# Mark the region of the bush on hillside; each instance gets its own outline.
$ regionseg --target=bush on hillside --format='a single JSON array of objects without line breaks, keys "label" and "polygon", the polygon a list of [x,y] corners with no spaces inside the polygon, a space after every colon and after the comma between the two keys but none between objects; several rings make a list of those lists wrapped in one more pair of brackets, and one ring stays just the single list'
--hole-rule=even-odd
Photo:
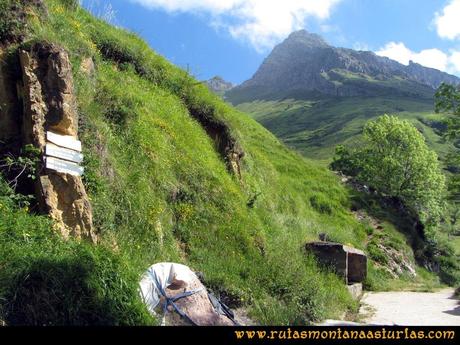
[{"label": "bush on hillside", "polygon": [[[441,170],[436,153],[429,149],[422,134],[412,125],[408,121],[399,119],[395,116],[384,115],[376,120],[368,122],[364,128],[363,135],[363,145],[359,148],[351,149],[343,146],[337,147],[336,154],[331,165],[332,169],[354,177],[361,183],[369,186],[371,190],[376,190],[383,199],[396,201],[395,205],[401,204],[407,217],[414,215],[423,223],[423,248],[416,248],[418,261],[424,265],[437,272],[444,282],[452,284],[458,281],[460,268],[455,259],[454,253],[448,244],[439,240],[437,234],[437,228],[445,210],[446,185],[444,176]],[[371,258],[378,262],[384,262],[384,258],[375,246],[369,245],[368,250]]]},{"label": "bush on hillside", "polygon": [[369,121],[364,128],[363,135],[363,147],[356,149],[347,149],[340,146],[330,168],[355,176],[361,182],[368,185],[384,196],[401,200],[404,205],[416,213],[424,223],[437,222],[440,218],[444,209],[445,183],[445,178],[441,171],[436,153],[429,149],[422,134],[410,123],[395,116],[384,115],[373,121]]}]

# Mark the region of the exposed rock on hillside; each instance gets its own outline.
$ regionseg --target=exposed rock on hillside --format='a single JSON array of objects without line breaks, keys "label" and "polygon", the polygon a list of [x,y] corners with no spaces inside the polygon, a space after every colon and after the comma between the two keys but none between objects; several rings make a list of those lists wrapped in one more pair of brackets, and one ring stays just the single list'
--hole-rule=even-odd
[{"label": "exposed rock on hillside", "polygon": [[66,51],[56,46],[39,43],[34,45],[30,51],[20,51],[20,60],[23,73],[24,93],[24,133],[26,143],[32,143],[43,151],[45,143],[44,130],[51,130],[60,134],[77,137],[77,129],[78,117],[73,92],[73,82],[70,63]]},{"label": "exposed rock on hillside", "polygon": [[93,59],[90,57],[88,57],[83,59],[80,65],[80,71],[86,75],[86,76],[91,77],[94,75],[95,71],[95,65]]},{"label": "exposed rock on hillside", "polygon": [[[22,121],[22,127],[23,145],[32,144],[44,155],[46,140],[46,131],[52,131],[59,134],[77,138],[78,132],[78,116],[73,91],[73,85],[72,70],[67,53],[61,48],[53,44],[35,43],[29,51],[21,50],[19,54],[23,77],[23,97],[24,109]],[[96,240],[92,224],[92,209],[83,185],[81,177],[52,171],[41,166],[38,171],[35,188],[40,207],[42,211],[49,214],[55,221],[60,231],[64,237],[71,236]]]}]

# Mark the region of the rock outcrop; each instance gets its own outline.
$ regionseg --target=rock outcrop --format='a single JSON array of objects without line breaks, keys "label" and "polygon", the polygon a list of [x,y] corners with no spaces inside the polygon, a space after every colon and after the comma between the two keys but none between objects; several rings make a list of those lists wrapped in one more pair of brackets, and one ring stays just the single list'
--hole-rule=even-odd
[{"label": "rock outcrop", "polygon": [[[22,129],[23,145],[31,144],[38,148],[43,156],[45,152],[46,138],[46,132],[51,131],[57,134],[70,136],[76,139],[78,135],[78,115],[73,90],[73,82],[71,65],[67,54],[64,49],[53,44],[41,43],[36,43],[28,50],[21,50],[19,54],[23,78],[22,92],[24,108],[22,122]],[[82,181],[81,177],[54,171],[47,169],[41,163],[36,181],[36,194],[41,210],[55,220],[57,227],[64,237],[84,238],[95,242],[96,238],[92,223],[92,209]]]},{"label": "rock outcrop", "polygon": [[83,58],[80,65],[80,71],[88,77],[93,77],[96,71],[94,62],[92,58],[90,57],[85,57],[87,58]]},{"label": "rock outcrop", "polygon": [[386,271],[394,278],[398,278],[403,275],[407,275],[413,278],[417,276],[414,263],[412,259],[405,253],[382,243],[378,243],[377,246],[381,253],[383,253],[386,258],[386,263],[375,263],[376,267],[380,267]]}]

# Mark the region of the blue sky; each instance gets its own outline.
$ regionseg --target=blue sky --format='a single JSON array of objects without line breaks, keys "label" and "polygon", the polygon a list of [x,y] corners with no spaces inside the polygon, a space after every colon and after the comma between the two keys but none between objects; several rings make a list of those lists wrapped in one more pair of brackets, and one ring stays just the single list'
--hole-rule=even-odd
[{"label": "blue sky", "polygon": [[364,50],[371,50],[407,64],[410,60],[460,76],[460,0],[268,0],[83,0],[83,5],[95,14],[117,25],[138,33],[158,52],[174,63],[190,70],[198,79],[205,80],[217,74],[234,83],[240,83],[251,77],[274,46],[288,36],[290,32],[303,28],[321,35],[332,45]]}]

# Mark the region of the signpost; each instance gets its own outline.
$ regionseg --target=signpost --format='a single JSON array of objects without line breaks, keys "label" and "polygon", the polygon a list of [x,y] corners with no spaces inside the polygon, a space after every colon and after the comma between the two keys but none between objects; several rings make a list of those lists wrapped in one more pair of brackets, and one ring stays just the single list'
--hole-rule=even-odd
[{"label": "signpost", "polygon": [[59,146],[70,149],[76,151],[81,152],[81,143],[78,139],[77,141],[73,136],[67,136],[58,134],[48,131],[47,134],[47,141]]},{"label": "signpost", "polygon": [[47,143],[46,146],[45,152],[47,156],[51,156],[57,158],[63,159],[69,161],[77,163],[81,163],[83,160],[83,154],[79,153],[79,152],[64,148],[55,145],[51,143]]},{"label": "signpost", "polygon": [[48,131],[46,134],[47,140],[45,151],[45,162],[46,168],[62,173],[70,174],[76,176],[80,176],[84,173],[84,168],[78,165],[83,161],[83,154],[81,154],[81,142],[73,137],[71,136],[66,136]]},{"label": "signpost", "polygon": [[84,168],[75,163],[67,161],[52,157],[46,157],[46,168],[54,170],[61,173],[65,173],[70,174],[76,176],[80,176],[84,173]]}]

